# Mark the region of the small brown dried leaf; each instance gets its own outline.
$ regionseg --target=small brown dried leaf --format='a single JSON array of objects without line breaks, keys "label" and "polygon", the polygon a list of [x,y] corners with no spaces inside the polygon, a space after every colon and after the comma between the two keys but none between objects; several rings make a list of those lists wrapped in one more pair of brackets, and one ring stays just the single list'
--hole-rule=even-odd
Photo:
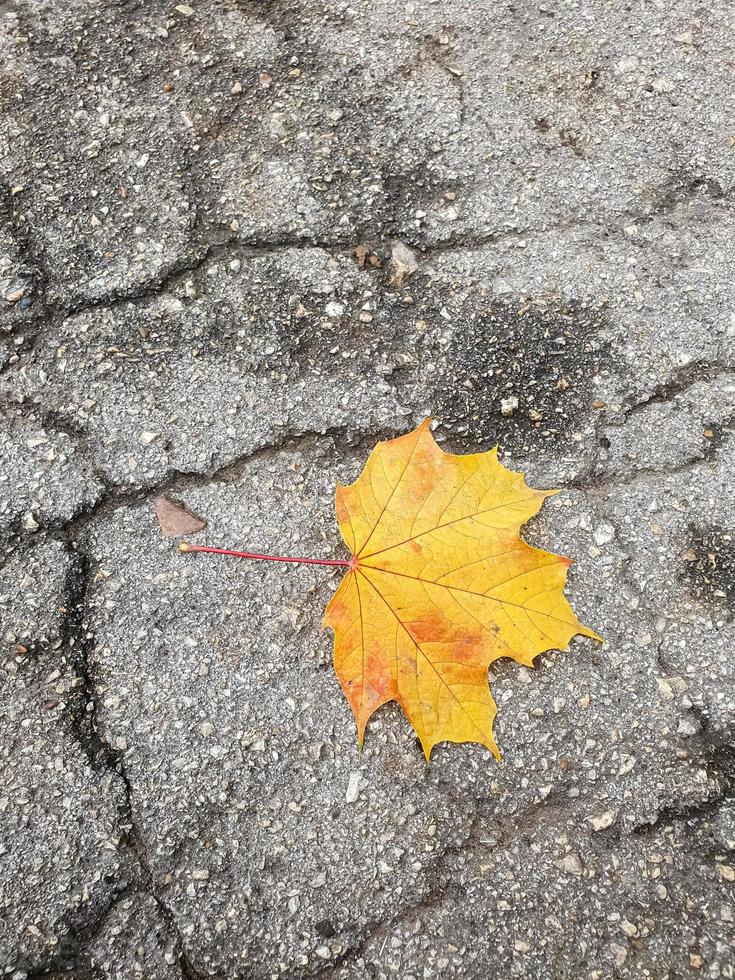
[{"label": "small brown dried leaf", "polygon": [[206,527],[206,521],[188,509],[183,503],[161,496],[154,500],[154,508],[162,533],[168,537],[176,537],[188,535],[200,531]]}]

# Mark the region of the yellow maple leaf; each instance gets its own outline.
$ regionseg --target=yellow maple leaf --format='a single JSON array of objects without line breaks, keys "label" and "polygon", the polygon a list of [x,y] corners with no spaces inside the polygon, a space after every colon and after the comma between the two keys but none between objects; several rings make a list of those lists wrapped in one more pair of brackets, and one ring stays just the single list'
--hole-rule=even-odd
[{"label": "yellow maple leaf", "polygon": [[601,639],[577,620],[563,592],[570,559],[531,547],[519,537],[520,528],[554,492],[529,489],[522,474],[509,471],[497,460],[497,451],[461,456],[444,453],[433,439],[427,420],[410,434],[376,445],[355,484],[337,487],[336,510],[342,536],[352,555],[348,571],[327,608],[323,623],[335,632],[334,670],[356,717],[360,746],[368,719],[384,703],[397,700],[420,739],[427,759],[440,741],[479,742],[501,758],[491,730],[497,710],[488,685],[488,666],[504,655],[530,667],[540,652],[566,647],[575,634]]}]

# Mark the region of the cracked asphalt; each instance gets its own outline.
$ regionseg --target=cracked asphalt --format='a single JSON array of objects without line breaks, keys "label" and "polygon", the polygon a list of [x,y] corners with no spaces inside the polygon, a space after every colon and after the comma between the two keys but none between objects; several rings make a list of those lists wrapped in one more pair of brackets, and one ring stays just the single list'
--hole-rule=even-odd
[{"label": "cracked asphalt", "polygon": [[[735,525],[735,249],[733,87],[735,20],[731,3],[486,0],[186,0],[0,0],[0,973],[15,980],[270,980],[722,978],[735,977]],[[342,558],[333,511],[334,482],[354,480],[375,441],[403,433],[430,414],[438,441],[460,453],[500,446],[503,461],[540,487],[562,487],[525,531],[529,542],[575,557],[567,593],[579,617],[606,638],[540,657],[534,671],[502,661],[491,669],[501,766],[478,746],[439,746],[428,767],[400,711],[388,705],[371,724],[359,755],[352,720],[331,668],[331,637],[320,630],[322,611],[340,576],[326,567],[265,565],[180,555],[155,522],[153,499],[165,493],[208,520],[196,543]]]}]

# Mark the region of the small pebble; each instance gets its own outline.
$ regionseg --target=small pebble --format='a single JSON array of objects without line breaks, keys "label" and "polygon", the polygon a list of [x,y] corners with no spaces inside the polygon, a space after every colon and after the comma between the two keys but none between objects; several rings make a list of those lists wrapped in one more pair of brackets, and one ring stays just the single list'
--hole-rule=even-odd
[{"label": "small pebble", "polygon": [[598,815],[588,818],[588,821],[595,832],[599,832],[609,828],[615,822],[616,814],[614,811],[606,811]]},{"label": "small pebble", "polygon": [[601,546],[611,543],[615,538],[616,533],[614,527],[608,523],[602,523],[594,530],[593,537],[596,545]]},{"label": "small pebble", "polygon": [[677,733],[686,737],[690,737],[696,735],[700,730],[700,724],[694,720],[687,718],[683,718],[678,722]]},{"label": "small pebble", "polygon": [[349,778],[345,798],[348,803],[354,803],[358,799],[361,781],[362,778],[360,772],[351,772]]},{"label": "small pebble", "polygon": [[515,396],[510,396],[501,400],[501,414],[505,417],[511,417],[519,407],[519,399]]}]

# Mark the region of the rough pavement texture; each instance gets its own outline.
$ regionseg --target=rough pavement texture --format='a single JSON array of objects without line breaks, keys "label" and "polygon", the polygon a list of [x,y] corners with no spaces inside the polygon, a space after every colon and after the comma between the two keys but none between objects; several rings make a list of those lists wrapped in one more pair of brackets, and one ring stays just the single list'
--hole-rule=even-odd
[{"label": "rough pavement texture", "polygon": [[[735,16],[726,0],[613,4],[600,0],[530,2],[266,0],[5,0],[0,3],[0,756],[0,969],[5,976],[124,980],[184,978],[666,978],[735,976],[735,623],[735,439],[735,141],[731,110]],[[502,458],[539,486],[565,487],[528,530],[529,541],[577,558],[567,591],[579,616],[606,637],[542,657],[535,671],[504,663],[492,669],[502,766],[477,746],[440,746],[428,768],[400,713],[389,706],[371,724],[362,756],[319,623],[337,572],[180,556],[156,525],[151,501],[166,491],[209,520],[196,541],[318,556],[342,556],[331,507],[335,480],[354,479],[375,440],[402,433],[430,413],[446,446],[461,452],[501,444]]]}]

